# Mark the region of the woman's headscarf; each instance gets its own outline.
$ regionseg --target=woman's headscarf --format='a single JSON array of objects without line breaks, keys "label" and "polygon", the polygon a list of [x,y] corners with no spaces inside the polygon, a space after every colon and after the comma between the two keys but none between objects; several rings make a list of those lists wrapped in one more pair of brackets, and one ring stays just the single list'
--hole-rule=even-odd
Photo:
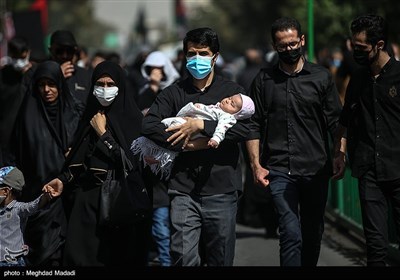
[{"label": "woman's headscarf", "polygon": [[[134,100],[133,93],[126,92],[126,78],[123,69],[116,63],[109,61],[104,61],[97,65],[93,72],[87,105],[83,118],[80,130],[81,138],[85,135],[90,128],[90,121],[95,114],[100,110],[103,110],[107,119],[107,126],[111,129],[113,134],[117,141],[127,153],[130,151],[130,143],[135,139],[140,136],[141,122],[143,117]],[[114,100],[109,106],[105,107],[101,105],[93,94],[94,87],[97,80],[106,75],[110,76],[113,80],[118,88],[118,94]]]},{"label": "woman's headscarf", "polygon": [[[19,141],[18,150],[17,163],[27,179],[27,183],[42,184],[55,176],[60,172],[65,161],[65,154],[72,143],[79,122],[80,116],[76,108],[75,102],[69,90],[60,68],[59,64],[53,61],[47,61],[38,65],[33,77],[26,97],[22,106],[17,131]],[[58,91],[57,101],[52,104],[47,104],[43,101],[39,92],[38,81],[42,78],[47,78],[52,80],[56,84]],[[34,191],[32,198],[36,198],[36,194],[41,194],[41,188]]]},{"label": "woman's headscarf", "polygon": [[141,68],[141,73],[146,79],[150,78],[149,68],[154,67],[158,67],[162,68],[164,73],[165,77],[160,83],[160,88],[163,89],[171,84],[180,78],[180,76],[169,58],[165,54],[160,51],[154,51],[148,55],[146,59]]},{"label": "woman's headscarf", "polygon": [[[135,139],[140,136],[141,125],[143,116],[136,104],[132,93],[126,91],[125,83],[127,82],[123,70],[118,64],[108,61],[104,61],[97,65],[92,76],[90,94],[80,130],[80,135],[79,140],[75,143],[67,160],[66,165],[68,167],[83,165],[87,167],[85,170],[95,169],[118,168],[102,156],[101,153],[92,152],[91,149],[98,138],[90,124],[92,117],[100,110],[105,112],[107,124],[107,130],[111,130],[111,134],[116,141],[122,148],[132,164],[132,169],[130,169],[127,177],[123,176],[116,178],[122,185],[126,186],[127,194],[130,198],[132,205],[126,207],[126,214],[133,209],[151,209],[151,202],[148,197],[147,193],[143,193],[144,184],[140,168],[139,160],[130,150],[130,144]],[[93,89],[97,80],[106,75],[110,76],[113,80],[118,88],[118,94],[110,105],[106,107],[101,105],[93,94]],[[117,172],[118,175],[123,172]]]}]

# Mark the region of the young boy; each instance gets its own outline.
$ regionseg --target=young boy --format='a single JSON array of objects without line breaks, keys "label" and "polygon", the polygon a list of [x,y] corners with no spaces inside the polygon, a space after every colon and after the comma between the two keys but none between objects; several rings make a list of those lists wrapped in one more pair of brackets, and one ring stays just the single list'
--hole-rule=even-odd
[{"label": "young boy", "polygon": [[29,250],[28,246],[24,244],[23,233],[27,219],[31,215],[35,214],[39,209],[44,207],[53,197],[58,197],[62,192],[63,186],[58,186],[53,188],[48,185],[43,186],[43,193],[38,198],[31,202],[24,203],[17,200],[25,184],[24,176],[18,168],[10,166],[0,168],[0,266],[25,266],[24,256],[28,254]]}]

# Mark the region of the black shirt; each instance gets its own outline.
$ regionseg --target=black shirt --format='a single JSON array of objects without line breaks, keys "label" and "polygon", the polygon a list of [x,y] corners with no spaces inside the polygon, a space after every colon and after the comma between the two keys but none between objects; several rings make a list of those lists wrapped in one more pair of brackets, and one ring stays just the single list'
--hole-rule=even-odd
[{"label": "black shirt", "polygon": [[[227,131],[225,140],[223,140],[217,149],[211,149],[187,152],[181,152],[175,160],[168,186],[171,189],[187,193],[194,193],[202,195],[222,194],[238,190],[242,190],[241,173],[240,165],[238,161],[239,157],[239,151],[238,142],[246,140],[249,130],[245,121],[238,121],[232,128]],[[224,98],[239,93],[244,93],[243,88],[238,85],[219,76],[215,76],[210,86],[203,91],[198,89],[193,86],[191,77],[165,88],[157,97],[143,120],[142,129],[142,135],[156,142],[157,144],[175,151],[182,151],[182,143],[172,147],[166,140],[172,133],[165,132],[165,126],[161,123],[162,119],[169,117],[175,117],[179,110],[185,105],[190,102],[207,104],[215,104]],[[217,124],[217,121],[204,121],[204,133],[207,137],[211,137]]]},{"label": "black shirt", "polygon": [[321,66],[305,61],[303,68],[299,73],[289,75],[283,72],[277,64],[272,67],[263,69],[254,80],[250,95],[255,103],[256,111],[252,118],[252,128],[251,139],[263,139],[261,146],[262,151],[261,158],[261,164],[269,169],[280,171],[293,175],[312,176],[322,171],[331,172],[331,166],[328,131],[333,135],[341,110],[341,106],[338,94],[330,72]]},{"label": "black shirt", "polygon": [[390,181],[400,178],[400,147],[399,143],[400,139],[400,63],[392,58],[385,65],[376,80],[372,75],[369,69],[366,67],[361,68],[354,72],[348,86],[346,94],[345,103],[340,119],[340,123],[344,126],[348,128],[348,140],[349,154],[353,177],[360,177],[370,167],[375,166],[378,181]]}]

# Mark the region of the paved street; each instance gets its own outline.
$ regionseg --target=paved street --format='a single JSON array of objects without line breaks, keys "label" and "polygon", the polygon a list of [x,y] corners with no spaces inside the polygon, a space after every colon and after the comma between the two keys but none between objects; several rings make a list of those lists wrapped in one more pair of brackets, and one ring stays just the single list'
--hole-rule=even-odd
[{"label": "paved street", "polygon": [[[237,224],[237,240],[234,266],[279,266],[279,239],[266,239],[264,236],[264,228],[254,228]],[[321,251],[318,266],[365,266],[365,254],[361,246],[327,223],[323,239]]]}]

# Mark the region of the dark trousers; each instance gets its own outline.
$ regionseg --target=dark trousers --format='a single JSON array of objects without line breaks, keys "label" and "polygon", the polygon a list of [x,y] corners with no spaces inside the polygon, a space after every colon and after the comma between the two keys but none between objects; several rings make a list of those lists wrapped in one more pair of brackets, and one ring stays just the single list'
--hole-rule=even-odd
[{"label": "dark trousers", "polygon": [[398,235],[400,232],[400,180],[389,182],[377,182],[375,172],[370,168],[359,180],[359,191],[362,215],[363,225],[367,248],[367,266],[385,266],[388,252],[389,241],[388,238],[388,220],[389,202],[391,203],[393,211],[393,215]]},{"label": "dark trousers", "polygon": [[327,175],[307,176],[294,176],[281,172],[270,170],[269,178],[272,197],[277,210],[279,221],[280,243],[280,266],[316,266],[319,258],[322,236],[324,229],[324,215],[327,198],[329,177]]},{"label": "dark trousers", "polygon": [[184,193],[174,190],[168,190],[171,200],[171,207],[170,211],[171,219],[171,253],[172,265],[177,266],[199,266],[204,264],[208,266],[232,266],[234,258],[236,233],[235,230],[237,209],[238,195],[236,191],[231,193],[210,195],[204,196]]}]

